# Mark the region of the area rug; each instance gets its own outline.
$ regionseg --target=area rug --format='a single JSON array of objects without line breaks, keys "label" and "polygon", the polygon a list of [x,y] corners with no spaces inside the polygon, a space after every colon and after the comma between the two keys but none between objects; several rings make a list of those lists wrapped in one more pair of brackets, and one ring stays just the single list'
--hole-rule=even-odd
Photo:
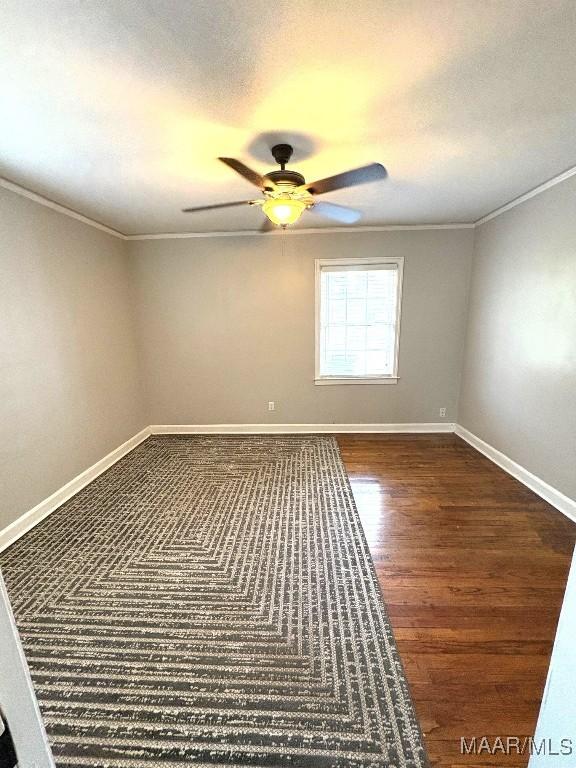
[{"label": "area rug", "polygon": [[156,436],[148,439],[8,549],[0,559],[57,766],[104,768],[137,768],[197,766],[266,766],[309,768],[416,768],[428,764],[402,668],[337,443],[331,436],[304,436]]}]

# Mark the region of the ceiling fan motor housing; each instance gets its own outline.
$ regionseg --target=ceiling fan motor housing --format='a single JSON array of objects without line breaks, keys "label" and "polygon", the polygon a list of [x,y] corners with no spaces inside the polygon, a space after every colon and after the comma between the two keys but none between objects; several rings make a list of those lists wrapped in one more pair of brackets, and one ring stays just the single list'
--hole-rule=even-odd
[{"label": "ceiling fan motor housing", "polygon": [[304,177],[299,172],[288,170],[281,170],[268,173],[263,178],[268,179],[277,187],[288,187],[292,188],[302,186],[305,182]]}]

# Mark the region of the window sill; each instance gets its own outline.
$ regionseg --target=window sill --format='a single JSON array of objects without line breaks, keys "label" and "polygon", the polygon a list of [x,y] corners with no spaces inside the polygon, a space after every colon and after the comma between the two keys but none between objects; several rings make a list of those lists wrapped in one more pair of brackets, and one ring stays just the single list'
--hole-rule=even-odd
[{"label": "window sill", "polygon": [[395,376],[387,376],[385,377],[321,377],[314,380],[315,385],[348,385],[352,384],[369,385],[396,384],[398,383],[399,377]]}]

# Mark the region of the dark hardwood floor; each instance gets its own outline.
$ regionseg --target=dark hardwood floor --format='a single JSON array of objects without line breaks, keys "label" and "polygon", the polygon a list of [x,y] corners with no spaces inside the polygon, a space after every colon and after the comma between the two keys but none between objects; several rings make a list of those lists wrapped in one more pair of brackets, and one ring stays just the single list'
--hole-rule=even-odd
[{"label": "dark hardwood floor", "polygon": [[526,766],[527,756],[461,755],[460,738],[533,735],[576,535],[576,525],[454,435],[339,435],[338,440],[364,526],[424,734],[431,763],[438,768],[465,766]]}]

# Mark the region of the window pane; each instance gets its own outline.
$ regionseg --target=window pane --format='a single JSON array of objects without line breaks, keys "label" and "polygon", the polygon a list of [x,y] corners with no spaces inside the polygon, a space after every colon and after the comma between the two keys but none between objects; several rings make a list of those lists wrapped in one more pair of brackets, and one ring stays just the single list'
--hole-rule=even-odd
[{"label": "window pane", "polygon": [[366,327],[363,325],[348,325],[346,328],[346,347],[347,351],[364,351],[366,348]]},{"label": "window pane", "polygon": [[372,375],[389,375],[392,373],[391,364],[391,360],[386,358],[386,355],[379,352],[374,352],[370,351],[366,353],[366,358],[367,368]]},{"label": "window pane", "polygon": [[357,324],[366,322],[366,309],[367,305],[365,296],[362,298],[348,298],[346,305],[346,323],[350,323]]},{"label": "window pane", "polygon": [[352,261],[350,267],[332,268],[321,271],[320,296],[320,376],[351,376],[356,377],[386,375],[394,375],[396,335],[398,272],[396,268],[368,267],[359,269]]},{"label": "window pane", "polygon": [[376,297],[382,297],[386,291],[386,270],[375,270],[368,273],[367,288],[367,294],[369,298]]},{"label": "window pane", "polygon": [[338,299],[345,299],[347,292],[347,278],[346,273],[323,273],[323,278],[329,281],[330,298],[333,300]]},{"label": "window pane", "polygon": [[326,327],[326,346],[329,351],[345,351],[346,347],[346,329],[345,325],[340,325],[338,326],[335,325]]},{"label": "window pane", "polygon": [[346,371],[345,375],[360,376],[365,375],[365,351],[354,351],[348,350],[346,354],[346,360],[345,365]]},{"label": "window pane", "polygon": [[[345,273],[347,277],[346,285],[348,298],[365,298],[367,289],[367,272],[352,270]],[[332,273],[336,275],[340,273]]]},{"label": "window pane", "polygon": [[367,327],[366,344],[366,350],[382,350],[386,348],[387,338],[386,330],[384,324],[375,324]]},{"label": "window pane", "polygon": [[387,298],[383,296],[380,298],[371,298],[366,300],[366,317],[367,323],[371,325],[379,323],[383,323],[387,321],[386,312],[387,306]]},{"label": "window pane", "polygon": [[339,300],[330,300],[328,304],[328,324],[346,323],[346,301],[338,299]]}]

